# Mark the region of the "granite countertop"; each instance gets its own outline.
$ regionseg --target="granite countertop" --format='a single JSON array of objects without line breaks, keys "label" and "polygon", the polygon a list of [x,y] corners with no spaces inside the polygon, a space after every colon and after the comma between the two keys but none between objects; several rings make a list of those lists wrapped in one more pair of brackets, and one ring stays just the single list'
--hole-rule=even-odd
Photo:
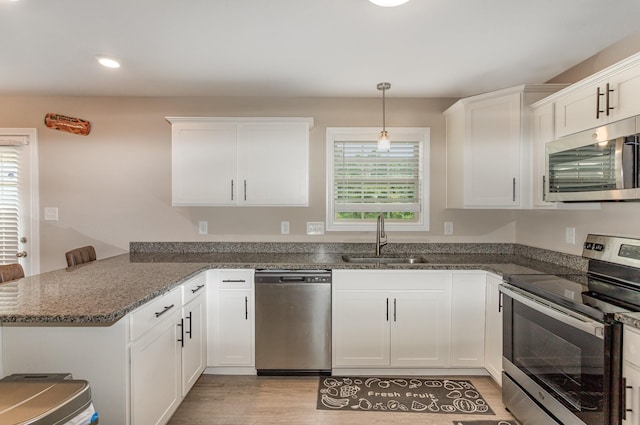
[{"label": "granite countertop", "polygon": [[414,264],[360,264],[344,262],[340,253],[223,252],[133,252],[118,256],[0,284],[0,320],[4,325],[26,323],[41,324],[110,325],[141,305],[173,288],[199,272],[211,268],[296,269],[426,269],[486,270],[500,275],[538,273],[560,274],[581,273],[573,268],[516,254],[502,253],[421,253],[427,262]]}]

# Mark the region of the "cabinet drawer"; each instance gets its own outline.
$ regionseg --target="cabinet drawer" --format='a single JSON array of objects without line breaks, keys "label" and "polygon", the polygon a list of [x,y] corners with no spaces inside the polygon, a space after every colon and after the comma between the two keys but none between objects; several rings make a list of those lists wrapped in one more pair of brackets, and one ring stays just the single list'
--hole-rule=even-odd
[{"label": "cabinet drawer", "polygon": [[450,287],[451,277],[451,271],[421,270],[333,270],[333,289],[344,289],[388,290],[421,290],[428,289],[445,290]]},{"label": "cabinet drawer", "polygon": [[206,274],[203,272],[192,278],[183,283],[182,288],[182,301],[185,305],[193,299],[199,295],[203,294],[206,290]]},{"label": "cabinet drawer", "polygon": [[253,285],[253,270],[241,269],[230,269],[228,270],[216,270],[215,273],[218,288],[223,289],[251,289]]},{"label": "cabinet drawer", "polygon": [[181,308],[182,304],[182,295],[181,288],[178,287],[165,294],[136,309],[131,315],[131,341],[135,340],[141,336],[150,329],[160,322],[172,312]]},{"label": "cabinet drawer", "polygon": [[633,364],[640,366],[640,333],[634,330],[632,330],[626,325],[624,329],[623,342],[623,356],[624,360]]}]

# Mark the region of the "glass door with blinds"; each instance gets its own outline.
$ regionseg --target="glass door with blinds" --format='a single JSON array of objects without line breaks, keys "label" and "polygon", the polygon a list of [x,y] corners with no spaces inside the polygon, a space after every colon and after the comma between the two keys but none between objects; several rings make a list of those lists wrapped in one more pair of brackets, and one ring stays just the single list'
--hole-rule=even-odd
[{"label": "glass door with blinds", "polygon": [[34,175],[34,164],[37,160],[35,151],[36,134],[35,130],[27,129],[0,129],[0,264],[20,263],[24,269],[27,276],[39,272],[38,262],[37,207],[34,186],[37,181]]}]

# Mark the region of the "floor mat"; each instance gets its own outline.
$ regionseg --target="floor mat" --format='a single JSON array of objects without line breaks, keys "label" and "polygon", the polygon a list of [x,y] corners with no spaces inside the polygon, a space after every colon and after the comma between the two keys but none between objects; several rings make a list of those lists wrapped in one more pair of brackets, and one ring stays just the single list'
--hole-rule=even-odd
[{"label": "floor mat", "polygon": [[386,378],[364,377],[320,377],[317,402],[317,409],[333,410],[388,411],[427,413],[475,414],[494,414],[484,399],[469,380],[422,378]]}]

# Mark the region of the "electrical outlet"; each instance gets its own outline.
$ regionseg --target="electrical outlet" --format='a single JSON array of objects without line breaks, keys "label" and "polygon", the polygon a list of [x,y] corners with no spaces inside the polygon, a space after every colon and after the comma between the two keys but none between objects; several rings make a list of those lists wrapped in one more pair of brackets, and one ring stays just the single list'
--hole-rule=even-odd
[{"label": "electrical outlet", "polygon": [[323,235],[325,232],[324,226],[324,222],[308,222],[306,223],[307,229],[307,235]]},{"label": "electrical outlet", "polygon": [[575,227],[566,227],[565,230],[565,242],[569,244],[575,244],[576,242]]},{"label": "electrical outlet", "polygon": [[287,221],[282,221],[281,224],[281,229],[280,233],[284,235],[289,234],[289,222]]},{"label": "electrical outlet", "polygon": [[199,234],[203,235],[208,233],[208,221],[199,221],[199,223],[198,230]]},{"label": "electrical outlet", "polygon": [[444,235],[453,235],[453,222],[444,222]]}]

